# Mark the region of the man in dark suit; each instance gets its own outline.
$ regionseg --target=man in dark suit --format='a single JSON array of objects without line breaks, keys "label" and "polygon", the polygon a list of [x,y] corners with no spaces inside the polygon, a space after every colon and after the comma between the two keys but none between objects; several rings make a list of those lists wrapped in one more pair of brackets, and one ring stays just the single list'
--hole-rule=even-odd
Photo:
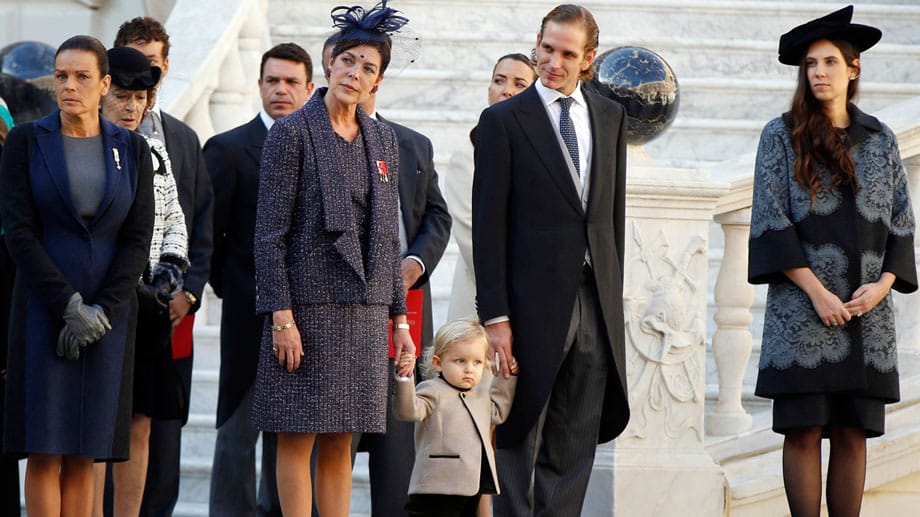
[{"label": "man in dark suit", "polygon": [[490,358],[499,358],[499,375],[508,375],[513,350],[520,367],[516,396],[508,420],[497,428],[498,464],[502,495],[495,499],[497,515],[580,515],[597,444],[609,441],[621,432],[629,419],[625,374],[622,296],[626,157],[624,112],[616,103],[583,90],[580,81],[590,79],[598,43],[598,28],[590,12],[580,6],[560,5],[544,18],[535,43],[539,81],[523,93],[486,109],[480,118],[474,156],[473,237],[478,311],[490,337]]},{"label": "man in dark suit", "polygon": [[[175,383],[181,398],[180,418],[166,420],[154,418],[151,427],[148,468],[141,515],[171,515],[178,499],[181,438],[181,428],[188,419],[192,366],[191,329],[209,274],[212,245],[212,217],[213,193],[198,138],[194,130],[179,120],[162,111],[155,105],[147,115],[139,131],[150,136],[164,140],[171,162],[189,235],[188,257],[191,265],[184,280],[183,295],[173,297],[169,309],[176,333],[173,344],[173,361],[158,374],[164,381],[168,378]],[[122,24],[116,36],[114,45],[132,47],[144,53],[153,65],[162,68],[161,82],[169,70],[169,37],[161,23],[149,17],[138,17]]]},{"label": "man in dark suit", "polygon": [[253,391],[264,319],[255,314],[255,277],[253,247],[261,152],[268,130],[275,121],[301,108],[313,92],[311,57],[295,43],[282,43],[263,53],[258,84],[263,109],[248,123],[210,138],[203,149],[214,190],[214,250],[211,267],[211,285],[222,300],[220,381],[217,414],[218,431],[211,477],[210,515],[233,516],[262,515],[280,511],[274,481],[274,450],[263,435],[262,472],[257,505],[255,481],[255,445],[260,433],[250,422],[253,399]]},{"label": "man in dark suit", "polygon": [[[432,143],[428,138],[413,130],[385,119],[375,112],[376,96],[376,90],[361,107],[372,117],[392,128],[396,134],[399,148],[399,174],[400,238],[403,256],[402,271],[404,289],[423,289],[422,342],[415,344],[423,350],[430,348],[433,335],[429,278],[446,248],[450,234],[451,221],[445,201],[439,189],[437,173],[434,167]],[[367,434],[355,437],[352,447],[368,452],[371,489],[372,515],[377,516],[403,515],[414,459],[414,423],[396,420],[393,410],[393,398],[395,394],[395,380],[391,374],[388,403],[386,434]],[[331,38],[325,42],[323,50],[323,65],[327,80],[335,39]]]}]

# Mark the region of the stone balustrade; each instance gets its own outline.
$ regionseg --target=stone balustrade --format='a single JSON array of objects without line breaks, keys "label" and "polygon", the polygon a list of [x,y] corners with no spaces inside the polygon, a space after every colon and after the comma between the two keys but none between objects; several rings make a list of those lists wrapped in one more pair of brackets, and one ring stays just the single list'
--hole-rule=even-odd
[{"label": "stone balustrade", "polygon": [[171,55],[169,74],[160,90],[160,104],[166,111],[183,120],[195,130],[202,142],[214,134],[230,129],[249,120],[260,107],[256,86],[261,54],[271,45],[267,13],[267,0],[177,0],[166,23],[166,29],[171,35],[172,49],[182,49],[181,56]]}]

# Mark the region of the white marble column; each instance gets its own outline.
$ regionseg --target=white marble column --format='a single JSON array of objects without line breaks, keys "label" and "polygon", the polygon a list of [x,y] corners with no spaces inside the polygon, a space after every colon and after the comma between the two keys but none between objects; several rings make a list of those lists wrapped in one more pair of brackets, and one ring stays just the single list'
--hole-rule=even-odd
[{"label": "white marble column", "polygon": [[[605,502],[614,508],[616,514],[629,517],[714,516],[723,514],[725,474],[703,448],[704,432],[708,234],[716,199],[727,191],[727,186],[713,185],[707,171],[657,167],[634,160],[628,171],[624,304],[626,331],[626,356],[631,421],[616,443],[614,452],[605,446],[598,454],[588,507],[600,509]],[[602,484],[612,477],[612,490]],[[631,160],[641,153],[631,149]]]},{"label": "white marble column", "polygon": [[[893,299],[895,304],[898,345],[900,351],[920,354],[920,292],[905,294],[893,291]],[[916,222],[920,219],[920,156],[915,156],[903,161],[908,174],[909,189]],[[915,255],[920,259],[920,232],[915,231]]]},{"label": "white marble column", "polygon": [[747,282],[748,242],[751,212],[750,207],[717,215],[714,220],[721,225],[724,235],[724,250],[720,270],[716,281],[714,296],[717,307],[714,319],[718,327],[712,338],[712,351],[717,369],[719,384],[719,397],[715,407],[706,417],[706,430],[709,435],[722,436],[738,434],[751,428],[752,416],[746,412],[741,403],[743,379],[751,353],[753,342],[749,327],[752,321],[750,309],[754,298],[754,287]]}]

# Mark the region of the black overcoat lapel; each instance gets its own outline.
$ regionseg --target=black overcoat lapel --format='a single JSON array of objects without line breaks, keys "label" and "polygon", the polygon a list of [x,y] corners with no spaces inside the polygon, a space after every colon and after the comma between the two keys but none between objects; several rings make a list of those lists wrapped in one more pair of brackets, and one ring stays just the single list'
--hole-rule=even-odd
[{"label": "black overcoat lapel", "polygon": [[577,191],[551,121],[549,119],[536,87],[532,86],[519,95],[524,96],[515,113],[515,116],[522,128],[522,132],[532,145],[535,155],[539,157],[543,164],[546,172],[550,174],[563,196],[579,213],[583,213],[583,208]]},{"label": "black overcoat lapel", "polygon": [[254,160],[257,170],[261,160],[262,146],[267,135],[267,131],[260,115],[257,115],[255,119],[249,122],[247,130],[248,142],[246,148],[246,153]]},{"label": "black overcoat lapel", "polygon": [[613,124],[614,114],[604,102],[598,102],[590,98],[591,93],[582,91],[587,104],[592,132],[592,148],[590,168],[588,200],[586,213],[590,215],[597,209],[609,212],[610,206],[597,206],[597,199],[609,189],[611,200],[615,198],[616,183],[608,172],[616,169],[615,164],[610,162],[615,159],[616,142],[601,140],[601,138],[618,135],[617,129]]}]

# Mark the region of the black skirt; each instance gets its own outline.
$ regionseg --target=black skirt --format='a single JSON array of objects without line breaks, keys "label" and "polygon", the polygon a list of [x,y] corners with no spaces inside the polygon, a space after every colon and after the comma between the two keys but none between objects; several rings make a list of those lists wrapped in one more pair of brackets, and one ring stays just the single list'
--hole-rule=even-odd
[{"label": "black skirt", "polygon": [[867,438],[881,436],[885,431],[885,402],[881,399],[842,393],[831,393],[827,394],[812,394],[790,395],[775,398],[773,404],[773,431],[782,434],[797,428],[821,426],[823,437],[828,439],[831,427],[853,427],[863,429]]},{"label": "black skirt", "polygon": [[133,413],[141,414],[158,419],[182,419],[185,409],[185,394],[179,374],[176,369],[172,356],[172,326],[167,308],[160,305],[144,289],[138,289],[138,316],[136,338],[134,370]]}]

